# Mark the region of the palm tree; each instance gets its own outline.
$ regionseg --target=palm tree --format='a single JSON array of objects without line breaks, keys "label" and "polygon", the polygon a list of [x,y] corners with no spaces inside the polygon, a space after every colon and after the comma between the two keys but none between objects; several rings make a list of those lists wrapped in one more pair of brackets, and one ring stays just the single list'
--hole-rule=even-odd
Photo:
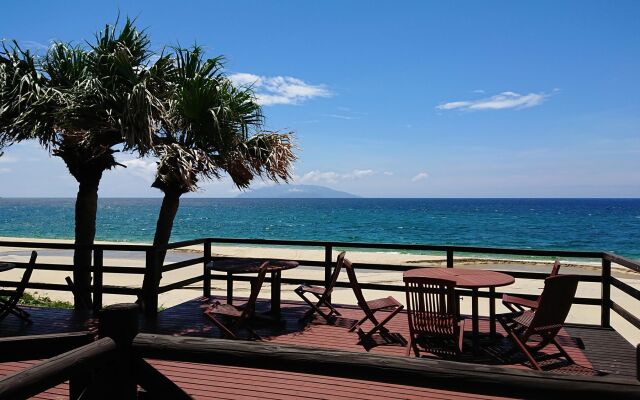
[{"label": "palm tree", "polygon": [[[174,53],[173,94],[169,103],[167,130],[163,132],[155,149],[159,159],[156,178],[152,186],[161,190],[164,195],[158,218],[153,245],[162,249],[168,244],[181,195],[196,190],[199,178],[218,179],[224,173],[229,175],[237,187],[245,189],[256,176],[276,181],[287,181],[290,177],[290,170],[295,157],[290,133],[261,132],[263,118],[261,108],[250,88],[236,88],[223,73],[222,57],[205,59],[201,47],[189,49],[176,48]],[[146,270],[142,291],[153,293],[158,289],[161,272]],[[160,267],[163,263],[166,251],[160,250],[156,267]]]},{"label": "palm tree", "polygon": [[54,43],[43,58],[37,57],[14,42],[8,46],[3,43],[0,53],[0,143],[11,143],[35,138],[55,156],[62,159],[79,186],[75,206],[75,226],[74,279],[77,290],[75,294],[75,308],[81,308],[85,300],[90,297],[91,246],[95,239],[98,189],[103,172],[119,165],[113,154],[120,149],[139,152],[142,156],[152,148],[156,131],[162,129],[163,117],[166,112],[164,99],[169,92],[166,84],[171,67],[169,58],[163,56],[152,65],[149,61],[153,53],[149,49],[149,39],[145,32],[136,29],[132,20],[127,19],[121,29],[114,25],[108,25],[96,35],[95,42],[86,46],[76,46],[66,43]]}]

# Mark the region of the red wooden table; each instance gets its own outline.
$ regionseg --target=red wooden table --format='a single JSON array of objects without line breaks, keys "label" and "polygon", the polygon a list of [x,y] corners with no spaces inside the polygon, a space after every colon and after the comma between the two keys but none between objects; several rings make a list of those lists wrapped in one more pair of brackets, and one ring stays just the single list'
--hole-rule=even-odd
[{"label": "red wooden table", "polygon": [[299,263],[295,261],[243,258],[232,258],[234,259],[216,260],[212,261],[207,264],[207,268],[213,270],[227,273],[227,303],[232,305],[233,299],[233,281],[232,274],[258,273],[261,266],[265,261],[269,262],[267,270],[271,275],[271,313],[274,317],[279,318],[281,311],[281,271],[298,267]]},{"label": "red wooden table", "polygon": [[472,335],[474,350],[477,349],[479,333],[478,308],[478,292],[480,288],[489,288],[490,295],[489,299],[490,311],[490,331],[491,335],[495,335],[496,331],[495,306],[495,288],[512,284],[516,281],[512,276],[502,273],[493,271],[452,268],[417,268],[405,272],[403,277],[419,277],[450,280],[456,282],[456,287],[471,289],[472,295]]}]

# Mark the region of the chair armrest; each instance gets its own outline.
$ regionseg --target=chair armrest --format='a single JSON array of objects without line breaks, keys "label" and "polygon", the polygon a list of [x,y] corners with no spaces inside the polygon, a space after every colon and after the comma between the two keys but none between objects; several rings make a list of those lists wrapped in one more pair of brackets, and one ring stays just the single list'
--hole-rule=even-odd
[{"label": "chair armrest", "polygon": [[502,302],[505,303],[515,304],[530,308],[535,309],[538,307],[539,302],[537,299],[535,300],[528,299],[516,296],[508,295],[504,294],[502,298]]}]

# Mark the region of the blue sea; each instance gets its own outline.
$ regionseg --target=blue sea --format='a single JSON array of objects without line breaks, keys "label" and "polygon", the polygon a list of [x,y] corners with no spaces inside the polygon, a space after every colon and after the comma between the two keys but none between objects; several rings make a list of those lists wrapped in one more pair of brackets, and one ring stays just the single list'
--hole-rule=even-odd
[{"label": "blue sea", "polygon": [[[325,240],[364,242],[409,243],[485,246],[548,249],[603,250],[634,258],[640,258],[640,199],[201,199],[183,198],[173,229],[172,241],[204,237]],[[74,238],[74,199],[25,199],[1,198],[0,203],[0,236],[52,238]],[[100,199],[97,220],[97,239],[134,242],[148,242],[152,240],[161,199],[108,199]]]}]

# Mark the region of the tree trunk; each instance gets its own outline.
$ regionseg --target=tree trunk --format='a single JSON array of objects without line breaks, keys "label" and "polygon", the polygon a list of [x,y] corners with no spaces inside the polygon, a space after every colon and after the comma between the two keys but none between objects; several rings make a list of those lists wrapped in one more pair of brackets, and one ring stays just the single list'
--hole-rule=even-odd
[{"label": "tree trunk", "polygon": [[96,230],[96,216],[97,210],[98,188],[101,175],[86,178],[79,182],[79,188],[76,200],[75,209],[75,243],[78,247],[74,253],[74,265],[73,278],[76,289],[74,296],[74,308],[77,310],[82,310],[91,305],[86,303],[91,301],[91,279],[92,251],[90,247],[94,242]]},{"label": "tree trunk", "polygon": [[[161,207],[157,221],[155,234],[153,243],[154,247],[164,248],[169,242],[171,235],[174,220],[179,207],[181,193],[169,191],[165,191]],[[145,296],[151,296],[157,293],[162,275],[161,269],[163,265],[166,254],[166,250],[158,251],[155,266],[156,270],[145,270],[142,290]]]}]

